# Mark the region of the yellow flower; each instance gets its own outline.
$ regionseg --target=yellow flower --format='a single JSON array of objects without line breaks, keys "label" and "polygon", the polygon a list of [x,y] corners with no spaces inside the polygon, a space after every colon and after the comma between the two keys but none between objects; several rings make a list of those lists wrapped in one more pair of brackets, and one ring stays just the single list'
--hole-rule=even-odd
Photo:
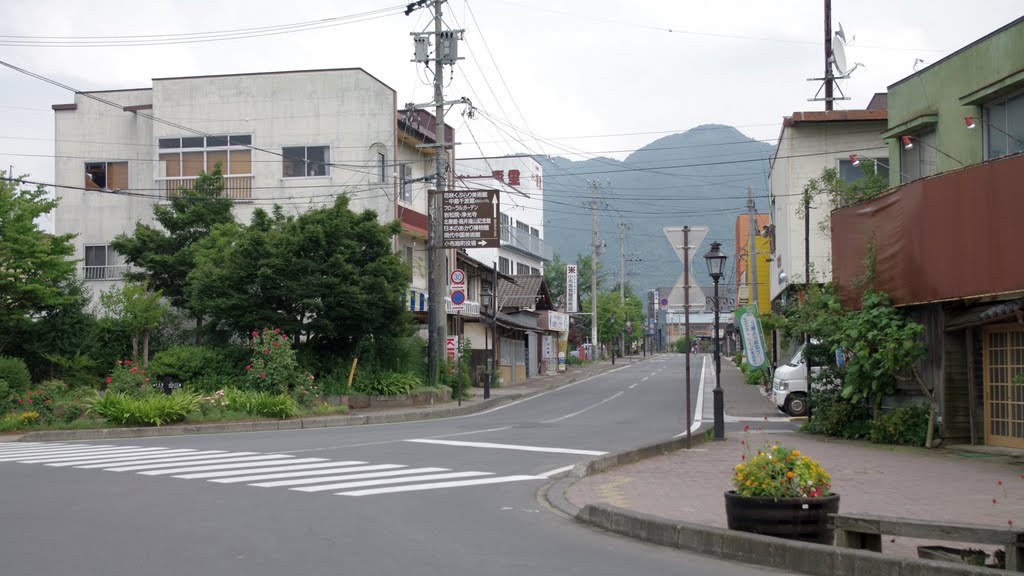
[{"label": "yellow flower", "polygon": [[795,457],[801,456],[799,455],[801,454],[799,450],[793,450],[791,454]]},{"label": "yellow flower", "polygon": [[741,470],[744,468],[743,464],[737,464],[735,468],[737,470]]},{"label": "yellow flower", "polygon": [[787,471],[786,476],[788,478],[793,478],[795,474],[794,473],[793,471]]}]

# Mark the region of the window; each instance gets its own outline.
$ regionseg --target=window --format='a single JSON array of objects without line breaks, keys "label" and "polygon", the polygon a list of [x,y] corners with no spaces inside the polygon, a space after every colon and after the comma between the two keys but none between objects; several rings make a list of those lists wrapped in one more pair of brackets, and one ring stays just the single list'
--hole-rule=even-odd
[{"label": "window", "polygon": [[531,267],[530,270],[530,274],[533,275],[540,275],[543,273],[539,269]]},{"label": "window", "polygon": [[530,266],[526,264],[521,263],[517,263],[516,268],[516,275],[530,275]]},{"label": "window", "polygon": [[500,213],[500,222],[501,228],[500,237],[501,243],[506,244],[510,242],[511,236],[510,230],[511,220],[510,216],[504,213]]},{"label": "window", "polygon": [[386,158],[384,153],[378,151],[379,176],[381,184],[387,182],[386,163]]},{"label": "window", "polygon": [[539,239],[539,231],[538,229],[531,226],[529,229],[531,236],[538,237]]},{"label": "window", "polygon": [[159,159],[164,169],[164,178],[190,178],[198,176],[200,172],[212,172],[220,164],[223,175],[251,175],[251,150],[245,147],[251,145],[251,135],[220,135],[218,136],[202,136],[158,139]]},{"label": "window", "polygon": [[502,274],[511,275],[511,261],[507,258],[503,257],[499,257],[499,270]]},{"label": "window", "polygon": [[909,151],[899,142],[901,158],[901,170],[904,182],[906,182],[933,175],[937,173],[937,162],[935,145],[936,137],[934,130],[912,137],[913,147]]},{"label": "window", "polygon": [[985,159],[989,159],[1024,151],[1024,91],[1012,96],[986,105],[982,113],[985,127],[984,138]]},{"label": "window", "polygon": [[128,177],[128,162],[90,162],[85,164],[85,187],[89,189],[123,190],[129,188]]},{"label": "window", "polygon": [[529,233],[530,231],[530,226],[524,222],[518,221],[516,223],[516,228],[519,230]]},{"label": "window", "polygon": [[116,252],[108,245],[88,245],[84,247],[85,251],[84,274],[86,280],[108,280],[120,278],[121,272]]},{"label": "window", "polygon": [[[862,165],[854,166],[851,160],[839,160],[839,175],[843,182],[850,183],[854,182],[864,177],[863,166],[863,162],[869,161],[869,159],[862,159]],[[888,179],[888,158],[882,158],[877,161],[870,159],[873,163],[877,174],[887,181]]]},{"label": "window", "polygon": [[329,175],[329,146],[301,146],[299,147],[286,147],[282,149],[283,178],[325,176]]},{"label": "window", "polygon": [[412,178],[412,166],[408,164],[401,164],[401,168],[400,172],[401,176],[400,185],[400,200],[407,203],[412,203],[412,184],[410,181]]}]

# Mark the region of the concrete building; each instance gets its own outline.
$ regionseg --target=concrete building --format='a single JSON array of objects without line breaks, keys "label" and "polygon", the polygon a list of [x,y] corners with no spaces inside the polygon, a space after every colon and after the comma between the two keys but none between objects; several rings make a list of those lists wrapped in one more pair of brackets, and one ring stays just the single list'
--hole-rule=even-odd
[{"label": "concrete building", "polygon": [[[749,214],[740,214],[736,221],[736,239],[737,252],[735,256],[736,277],[736,306],[746,306],[755,300],[759,311],[770,311],[769,269],[772,258],[769,238],[761,231],[770,230],[771,214],[755,214],[756,224],[753,249],[751,248]],[[756,260],[756,272],[751,276],[749,268],[751,250]]]},{"label": "concrete building", "polygon": [[409,117],[396,110],[397,92],[360,68],[153,79],[151,88],[78,93],[73,104],[55,104],[56,178],[60,203],[53,216],[56,233],[76,233],[75,254],[95,295],[120,280],[127,266],[108,245],[117,234],[133,232],[136,222],[152,223],[152,205],[166,201],[182,187],[189,188],[201,171],[211,171],[220,163],[226,182],[225,195],[235,200],[235,218],[248,223],[256,207],[270,209],[275,203],[292,214],[331,203],[338,194],[350,195],[352,210],[374,209],[382,221],[401,220],[404,227],[394,246],[413,265],[412,286],[425,292],[426,189],[430,185],[422,179],[433,172],[433,156],[418,144],[433,142],[434,118],[422,110]]},{"label": "concrete building", "polygon": [[[814,112],[796,112],[784,119],[775,152],[770,161],[769,185],[772,222],[772,255],[769,278],[770,297],[773,303],[784,303],[790,289],[805,282],[805,222],[803,214],[803,190],[809,181],[820,176],[824,168],[834,168],[845,181],[853,181],[863,176],[860,167],[852,165],[851,154],[877,160],[880,171],[889,165],[886,146],[880,135],[885,130],[887,114],[884,95],[876,95],[865,110]],[[811,280],[818,283],[830,281],[832,274],[831,243],[828,232],[828,215],[835,208],[823,198],[817,197],[811,201],[809,233]]]}]

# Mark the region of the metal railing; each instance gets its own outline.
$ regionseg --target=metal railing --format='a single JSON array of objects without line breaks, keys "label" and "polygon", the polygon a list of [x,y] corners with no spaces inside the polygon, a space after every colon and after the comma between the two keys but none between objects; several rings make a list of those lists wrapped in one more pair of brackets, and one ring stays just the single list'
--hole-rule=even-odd
[{"label": "metal railing", "polygon": [[[233,200],[242,201],[252,200],[252,191],[253,175],[236,176],[226,175],[224,179],[224,188],[222,196]],[[197,177],[179,177],[175,178],[169,178],[157,179],[161,184],[165,198],[170,199],[178,195],[181,189],[193,190]]]},{"label": "metal railing", "polygon": [[533,235],[526,231],[510,226],[502,226],[501,236],[502,240],[502,246],[510,248],[533,256],[545,261],[551,261],[554,255],[553,248],[550,244],[538,237]]},{"label": "metal railing", "polygon": [[84,279],[88,281],[99,280],[121,280],[126,272],[130,271],[130,265],[123,264],[121,265],[91,266],[83,266],[83,271]]},{"label": "metal railing", "polygon": [[[464,317],[476,317],[480,316],[480,303],[476,301],[470,301],[468,300],[463,303],[463,308],[460,314]],[[452,304],[450,298],[446,296],[445,300],[446,310],[446,314],[455,314],[456,312],[452,310]]]}]

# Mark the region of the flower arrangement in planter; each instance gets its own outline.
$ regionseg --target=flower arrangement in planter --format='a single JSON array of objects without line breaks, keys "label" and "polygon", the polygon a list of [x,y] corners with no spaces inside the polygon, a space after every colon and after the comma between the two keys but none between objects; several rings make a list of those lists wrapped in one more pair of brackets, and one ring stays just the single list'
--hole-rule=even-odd
[{"label": "flower arrangement in planter", "polygon": [[734,490],[725,493],[727,521],[730,529],[819,543],[832,544],[835,531],[828,528],[828,513],[838,513],[839,496],[831,492],[831,478],[819,463],[799,451],[775,443],[766,445],[754,455],[743,454],[741,463],[734,468],[732,479]]}]

